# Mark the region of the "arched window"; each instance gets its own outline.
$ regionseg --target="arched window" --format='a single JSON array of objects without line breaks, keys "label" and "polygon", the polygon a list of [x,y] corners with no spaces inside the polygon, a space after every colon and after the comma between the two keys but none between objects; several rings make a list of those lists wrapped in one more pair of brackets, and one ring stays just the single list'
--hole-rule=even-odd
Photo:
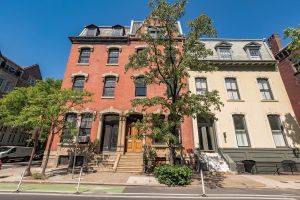
[{"label": "arched window", "polygon": [[145,79],[144,77],[137,77],[135,80],[135,96],[146,96],[147,94],[147,88],[146,84]]}]

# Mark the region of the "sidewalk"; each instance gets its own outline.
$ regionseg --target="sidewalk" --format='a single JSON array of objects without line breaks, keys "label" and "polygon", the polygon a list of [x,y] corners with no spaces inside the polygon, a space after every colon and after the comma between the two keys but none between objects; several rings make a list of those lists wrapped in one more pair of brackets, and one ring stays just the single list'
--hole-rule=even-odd
[{"label": "sidewalk", "polygon": [[[270,188],[293,189],[300,189],[300,175],[260,175],[240,175],[216,173],[211,173],[205,176],[205,186],[210,189],[219,188]],[[159,184],[157,180],[152,176],[143,175],[139,174],[125,173],[98,172],[94,173],[82,173],[81,184],[97,185],[124,186],[141,186],[166,187],[166,186]],[[72,179],[72,175],[66,173],[68,172],[64,169],[47,170],[47,172],[53,175],[44,180],[37,180],[30,177],[25,177],[23,183],[42,183],[46,184],[51,183],[60,184],[76,184],[78,180],[78,174],[75,174],[74,179]],[[17,183],[19,180],[24,168],[16,168],[12,169],[0,170],[0,182],[13,183]],[[195,176],[191,185],[186,187],[199,187],[201,184],[201,180],[199,176]],[[32,172],[39,172],[41,168],[32,168]]]}]

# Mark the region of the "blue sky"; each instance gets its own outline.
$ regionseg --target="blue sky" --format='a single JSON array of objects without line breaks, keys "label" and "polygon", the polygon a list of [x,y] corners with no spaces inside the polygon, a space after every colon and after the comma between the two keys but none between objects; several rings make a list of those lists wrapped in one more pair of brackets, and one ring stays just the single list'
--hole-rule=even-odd
[{"label": "blue sky", "polygon": [[[148,1],[144,0],[44,0],[0,0],[1,9],[0,14],[1,23],[0,36],[0,49],[2,53],[20,65],[24,66],[36,63],[40,65],[43,77],[47,77],[62,78],[63,76],[68,57],[71,44],[67,36],[79,34],[84,26],[89,24],[106,25],[113,25],[117,24],[130,25],[130,19],[143,20],[149,12]],[[218,37],[231,38],[267,38],[273,33],[278,33],[282,35],[282,31],[287,27],[296,27],[300,22],[300,17],[299,13],[300,5],[300,0],[287,0],[283,1],[277,0],[189,0],[184,18],[181,21],[184,31],[186,31],[186,25],[187,21],[192,19],[202,13],[208,14],[213,20],[218,32]],[[285,39],[284,43],[288,43]]]}]

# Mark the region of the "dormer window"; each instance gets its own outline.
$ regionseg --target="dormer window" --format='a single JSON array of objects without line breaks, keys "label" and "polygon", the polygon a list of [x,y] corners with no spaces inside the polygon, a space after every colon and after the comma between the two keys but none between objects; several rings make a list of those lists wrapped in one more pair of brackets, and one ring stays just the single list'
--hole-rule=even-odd
[{"label": "dormer window", "polygon": [[87,34],[85,35],[90,36],[96,36],[97,30],[96,28],[91,28],[87,29]]},{"label": "dormer window", "polygon": [[159,31],[160,32],[158,28],[150,27],[148,29],[148,33],[150,36],[151,37],[154,39],[157,39],[159,35]]},{"label": "dormer window", "polygon": [[244,48],[247,53],[249,58],[252,60],[259,60],[263,59],[261,58],[260,47],[262,45],[256,42],[251,42],[247,44],[247,46],[246,44]]},{"label": "dormer window", "polygon": [[119,36],[123,36],[125,32],[124,27],[120,25],[116,25],[112,27],[112,36],[118,37]]},{"label": "dormer window", "polygon": [[219,59],[226,60],[230,60],[232,59],[231,50],[231,46],[233,45],[225,41],[221,41],[223,42],[219,42],[215,47],[218,53]]},{"label": "dormer window", "polygon": [[231,60],[231,53],[230,48],[219,48],[218,51],[219,49],[219,54],[221,59],[227,60]]},{"label": "dormer window", "polygon": [[98,31],[98,27],[95,25],[92,24],[86,27],[85,37],[86,36],[97,36]]},{"label": "dormer window", "polygon": [[257,48],[249,48],[248,51],[249,51],[249,55],[252,60],[261,60],[260,50]]}]

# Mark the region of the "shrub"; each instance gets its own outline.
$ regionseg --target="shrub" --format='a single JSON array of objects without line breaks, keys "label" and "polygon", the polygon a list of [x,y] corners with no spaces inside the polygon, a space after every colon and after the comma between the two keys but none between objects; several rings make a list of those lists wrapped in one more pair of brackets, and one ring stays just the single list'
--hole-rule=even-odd
[{"label": "shrub", "polygon": [[32,176],[33,179],[43,180],[47,178],[42,174],[40,173],[33,173]]},{"label": "shrub", "polygon": [[164,165],[155,168],[155,174],[156,178],[158,178],[159,183],[164,184],[170,186],[182,186],[189,185],[191,182],[192,175],[192,171],[189,167],[185,166],[180,166]]}]

